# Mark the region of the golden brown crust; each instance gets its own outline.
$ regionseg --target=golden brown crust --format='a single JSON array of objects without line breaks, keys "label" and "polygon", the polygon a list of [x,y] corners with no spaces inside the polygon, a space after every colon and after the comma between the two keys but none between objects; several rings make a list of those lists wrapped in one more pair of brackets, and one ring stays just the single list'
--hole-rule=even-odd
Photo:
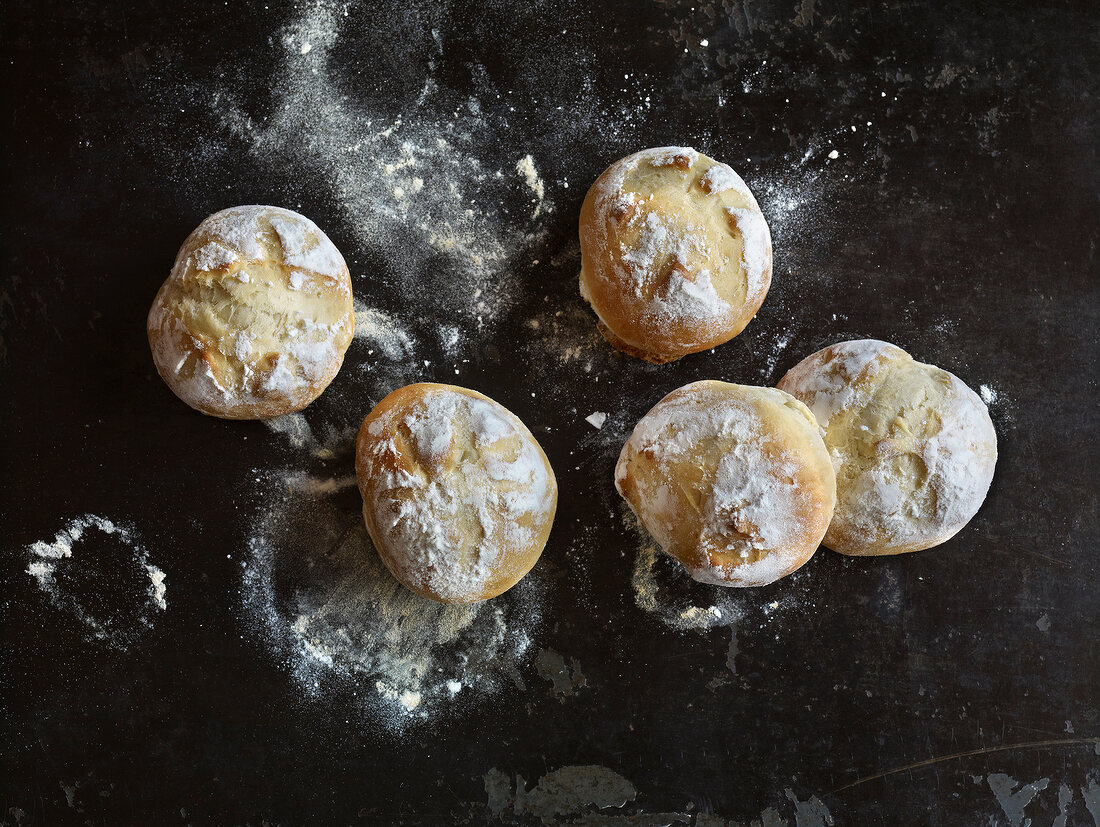
[{"label": "golden brown crust", "polygon": [[981,398],[951,373],[916,361],[897,346],[875,340],[856,340],[836,344],[810,355],[781,378],[779,387],[807,403],[821,426],[837,472],[838,504],[824,542],[831,550],[854,556],[879,556],[913,552],[939,545],[960,531],[979,509],[991,481],[997,456],[995,431]]},{"label": "golden brown crust", "polygon": [[795,571],[813,555],[827,529],[835,503],[835,478],[829,457],[810,411],[794,398],[778,390],[702,380],[670,393],[641,419],[623,449],[616,469],[616,486],[640,520],[665,551],[681,561],[695,580],[726,586],[763,586]]},{"label": "golden brown crust", "polygon": [[355,330],[350,276],[343,258],[321,230],[301,215],[281,208],[256,205],[230,208],[208,217],[185,239],[170,274],[159,290],[148,315],[147,332],[158,373],[181,400],[203,413],[229,419],[270,418],[302,409],[316,399],[336,375]]},{"label": "golden brown crust", "polygon": [[688,148],[666,147],[642,151],[614,163],[591,186],[582,205],[579,225],[582,256],[580,291],[596,312],[604,338],[623,352],[659,364],[719,345],[740,333],[758,310],[771,283],[771,236],[753,195],[732,169]]},{"label": "golden brown crust", "polygon": [[420,382],[396,390],[383,399],[363,421],[356,442],[356,474],[364,504],[364,521],[381,559],[398,580],[415,593],[440,602],[467,603],[495,597],[515,585],[536,563],[548,538],[556,509],[557,487],[549,461],[531,433],[515,415],[485,395],[462,387]]}]

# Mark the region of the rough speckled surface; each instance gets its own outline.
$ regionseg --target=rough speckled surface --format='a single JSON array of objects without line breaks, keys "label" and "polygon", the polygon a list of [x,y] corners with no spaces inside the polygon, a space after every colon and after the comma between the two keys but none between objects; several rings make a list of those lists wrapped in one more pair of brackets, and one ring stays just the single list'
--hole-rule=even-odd
[{"label": "rough speckled surface", "polygon": [[[479,823],[859,825],[904,824],[1090,825],[1100,819],[1097,438],[1098,46],[1096,9],[1083,2],[951,7],[892,2],[855,9],[816,0],[599,4],[548,1],[542,4],[409,2],[394,10],[335,3],[90,4],[9,2],[0,13],[5,121],[0,289],[0,520],[2,751],[0,821],[9,824],[422,824]],[[347,431],[397,382],[457,382],[488,393],[526,420],[556,467],[561,494],[556,527],[537,569],[540,603],[527,650],[492,692],[471,692],[397,728],[359,703],[358,686],[309,692],[257,634],[240,597],[255,516],[272,503],[265,475],[287,467],[328,479],[352,473]],[[862,336],[885,339],[987,391],[1002,453],[987,505],[958,537],[939,549],[892,559],[850,560],[824,551],[780,584],[733,596],[687,582],[667,560],[636,569],[641,540],[625,523],[610,480],[615,457],[633,422],[669,390],[699,378],[766,384],[822,345]],[[206,214],[236,203],[278,203],[312,217],[346,255],[368,334],[354,341],[342,372],[304,419],[328,448],[303,452],[302,430],[217,421],[191,412],[158,380],[145,342],[144,315],[183,238]],[[646,145],[689,144],[735,167],[752,187],[773,230],[773,290],[747,331],[723,348],[658,368],[611,353],[577,292],[576,216],[587,185],[613,160]],[[90,533],[57,566],[55,603],[26,571],[66,524],[83,514],[103,515],[128,531]],[[125,646],[97,640],[73,608],[126,627]],[[164,574],[166,610],[150,603],[150,581],[124,535]],[[293,603],[299,583],[289,566],[274,593]],[[347,490],[330,507],[355,515]],[[609,414],[599,431],[584,420],[596,410]]]}]

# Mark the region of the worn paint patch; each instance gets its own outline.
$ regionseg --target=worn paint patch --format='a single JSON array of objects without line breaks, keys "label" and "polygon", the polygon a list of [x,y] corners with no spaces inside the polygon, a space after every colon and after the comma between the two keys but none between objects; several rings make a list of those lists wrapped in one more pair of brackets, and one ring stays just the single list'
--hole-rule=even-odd
[{"label": "worn paint patch", "polygon": [[580,664],[575,658],[570,658],[568,665],[564,657],[552,649],[541,649],[536,659],[536,668],[539,676],[550,682],[552,686],[551,691],[554,696],[560,699],[574,695],[578,690],[587,686],[587,678],[582,672]]},{"label": "worn paint patch", "polygon": [[570,765],[546,774],[529,791],[522,776],[516,776],[514,791],[507,775],[498,769],[490,770],[484,777],[489,810],[496,816],[511,807],[516,815],[530,814],[548,823],[558,818],[578,815],[594,805],[597,809],[620,808],[637,797],[637,791],[627,779],[610,769],[595,765]]},{"label": "worn paint patch", "polygon": [[1013,792],[1019,782],[1004,773],[994,773],[987,776],[987,781],[1004,813],[1013,827],[1025,827],[1031,823],[1031,819],[1025,819],[1024,810],[1038,792],[1047,788],[1050,778],[1043,778],[1033,782],[1025,784],[1018,790]]},{"label": "worn paint patch", "polygon": [[739,652],[737,627],[731,625],[730,630],[731,636],[726,658],[726,666],[732,674],[737,674],[736,659]]},{"label": "worn paint patch", "polygon": [[1089,778],[1085,787],[1081,788],[1086,807],[1092,816],[1096,827],[1100,827],[1100,786],[1095,778]]},{"label": "worn paint patch", "polygon": [[816,796],[811,796],[807,801],[800,801],[790,788],[785,790],[786,797],[795,805],[795,827],[826,827],[834,824],[833,817],[823,802]]},{"label": "worn paint patch", "polygon": [[[672,827],[672,825],[688,825],[692,824],[691,815],[684,813],[662,813],[627,815],[605,815],[597,813],[589,813],[570,820],[571,827]],[[724,827],[728,823],[724,820],[720,819],[715,822],[716,827]],[[702,822],[696,822],[696,827],[701,827]]]},{"label": "worn paint patch", "polygon": [[495,815],[499,815],[512,804],[513,798],[511,780],[499,769],[493,768],[484,775],[484,786],[488,801],[488,809]]},{"label": "worn paint patch", "polygon": [[1068,805],[1072,802],[1073,794],[1071,789],[1065,782],[1059,786],[1058,795],[1059,814],[1054,821],[1051,827],[1066,827],[1068,820]]},{"label": "worn paint patch", "polygon": [[[547,824],[568,824],[574,827],[668,827],[680,824],[698,827],[716,827],[730,823],[720,815],[711,813],[673,812],[598,812],[610,809],[622,809],[637,799],[638,792],[630,781],[609,768],[596,765],[569,765],[546,774],[529,790],[525,779],[518,775],[510,775],[494,767],[483,776],[488,811],[508,823],[511,817],[533,816]],[[788,787],[783,796],[794,806],[793,823],[772,806],[764,809],[758,818],[749,821],[749,827],[834,827],[834,819],[825,803],[814,794],[803,801]],[[524,824],[530,819],[518,818]]]},{"label": "worn paint patch", "polygon": [[563,767],[544,776],[531,791],[520,792],[526,786],[517,784],[517,793],[515,807],[517,813],[527,812],[548,821],[555,816],[578,813],[588,806],[593,805],[600,809],[611,807],[621,807],[638,796],[635,788],[626,778],[602,766],[585,765]]},{"label": "worn paint patch", "polygon": [[760,821],[753,821],[750,827],[788,827],[788,823],[782,818],[777,810],[769,807],[762,811]]}]

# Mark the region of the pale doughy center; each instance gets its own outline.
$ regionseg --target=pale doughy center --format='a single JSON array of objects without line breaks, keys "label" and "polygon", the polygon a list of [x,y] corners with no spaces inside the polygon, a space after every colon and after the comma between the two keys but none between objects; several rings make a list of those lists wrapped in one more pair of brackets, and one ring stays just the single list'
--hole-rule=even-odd
[{"label": "pale doughy center", "polygon": [[[168,299],[185,329],[201,347],[188,355],[176,371],[183,380],[206,370],[207,363],[227,391],[259,397],[322,373],[336,355],[333,338],[346,322],[342,307],[320,293],[315,277],[273,260],[234,262],[226,270],[196,271],[190,267],[181,285],[171,284]],[[291,287],[291,277],[302,278],[300,290]]]},{"label": "pale doughy center", "polygon": [[[623,179],[622,190],[636,210],[626,225],[612,232],[611,244],[618,242],[637,296],[656,310],[690,316],[691,312],[704,315],[724,312],[745,302],[748,292],[748,278],[741,264],[744,249],[743,235],[729,208],[758,209],[752,196],[732,188],[709,198],[700,182],[712,163],[701,162],[686,172],[674,165],[657,166],[643,161],[634,166]],[[723,304],[714,303],[714,296]]]}]

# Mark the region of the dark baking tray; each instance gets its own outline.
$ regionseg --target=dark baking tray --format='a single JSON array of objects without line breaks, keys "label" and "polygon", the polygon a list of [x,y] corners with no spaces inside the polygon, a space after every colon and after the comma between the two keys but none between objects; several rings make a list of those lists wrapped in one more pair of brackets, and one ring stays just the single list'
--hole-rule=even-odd
[{"label": "dark baking tray", "polygon": [[[581,824],[1093,824],[1098,817],[1097,494],[1097,9],[1089,3],[838,4],[751,2],[327,5],[6,2],[3,9],[4,179],[0,338],[3,583],[3,822],[9,824],[394,824],[555,822]],[[666,392],[698,377],[767,384],[813,349],[851,337],[885,338],[985,389],[1000,439],[1000,460],[988,501],[962,534],[938,549],[890,559],[850,560],[822,549],[803,570],[771,587],[731,594],[692,584],[662,560],[638,583],[639,538],[611,489],[614,457],[634,421]],[[354,540],[356,492],[347,486],[309,506],[293,474],[334,481],[351,474],[349,429],[394,385],[415,379],[458,382],[490,394],[529,422],[557,469],[562,499],[552,538],[529,584],[499,603],[518,657],[472,634],[431,661],[457,670],[456,651],[472,654],[483,683],[404,715],[362,670],[324,670],[287,644],[286,621],[307,588],[323,595],[339,538]],[[324,227],[349,260],[357,298],[373,309],[392,350],[397,329],[416,339],[412,351],[387,354],[367,334],[354,342],[336,383],[305,415],[316,445],[253,423],[222,422],[190,412],[156,377],[145,340],[144,315],[181,241],[204,215],[235,203],[274,203],[302,211]],[[756,320],[732,343],[661,368],[612,353],[577,293],[576,216],[587,185],[614,159],[644,146],[687,143],[733,165],[759,196],[776,242],[774,287]],[[46,592],[27,573],[33,547],[84,514],[105,516],[129,535],[89,528]],[[406,141],[427,171],[420,203],[384,187]],[[733,621],[704,631],[674,629],[678,612],[722,601]],[[166,572],[166,610],[152,602],[145,564]],[[515,165],[529,154],[545,191],[541,202]],[[610,414],[599,432],[583,420],[594,410]],[[489,308],[477,322],[477,287]],[[446,231],[467,246],[446,250]]]}]

